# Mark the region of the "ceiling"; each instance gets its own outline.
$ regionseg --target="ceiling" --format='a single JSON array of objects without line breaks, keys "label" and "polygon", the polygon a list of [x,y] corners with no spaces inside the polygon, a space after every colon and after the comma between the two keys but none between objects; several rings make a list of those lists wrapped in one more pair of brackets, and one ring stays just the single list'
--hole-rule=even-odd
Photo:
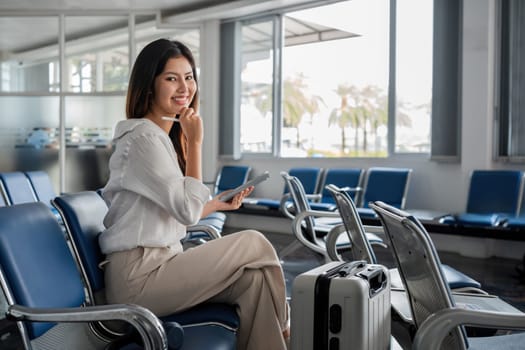
[{"label": "ceiling", "polygon": [[[135,12],[137,25],[149,23],[150,27],[154,27],[160,17],[163,23],[187,25],[189,23],[212,18],[221,19],[241,16],[251,13],[271,10],[311,2],[315,0],[108,0],[0,0],[0,59],[21,58],[28,54],[39,55],[39,49],[57,47],[57,37],[59,22],[56,14],[65,13],[65,33],[67,42],[89,36],[93,37],[102,33],[120,30],[127,32],[127,13]],[[322,25],[287,17],[285,25],[286,31],[285,37],[287,46],[308,42],[355,36],[354,34]],[[253,44],[270,43],[268,35],[264,40],[254,39]],[[325,0],[326,4],[336,0]]]},{"label": "ceiling", "polygon": [[44,11],[64,11],[87,10],[155,10],[180,10],[187,11],[235,1],[233,0],[109,0],[48,0],[2,0],[0,3],[0,11]]}]

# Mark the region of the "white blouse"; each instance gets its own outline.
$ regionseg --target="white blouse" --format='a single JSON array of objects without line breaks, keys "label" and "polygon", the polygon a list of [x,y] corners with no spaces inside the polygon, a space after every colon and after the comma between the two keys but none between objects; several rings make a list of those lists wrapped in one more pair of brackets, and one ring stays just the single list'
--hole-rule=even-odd
[{"label": "white blouse", "polygon": [[210,198],[210,191],[201,181],[183,175],[177,161],[177,156],[172,143],[166,132],[148,118],[124,120],[118,123],[115,132],[115,149],[109,161],[110,178],[103,190],[104,198],[109,205],[109,210],[104,220],[105,229],[99,237],[100,248],[104,254],[140,247],[169,247],[178,252],[183,251],[180,241],[186,234],[186,226],[195,224],[199,221],[204,205]]}]

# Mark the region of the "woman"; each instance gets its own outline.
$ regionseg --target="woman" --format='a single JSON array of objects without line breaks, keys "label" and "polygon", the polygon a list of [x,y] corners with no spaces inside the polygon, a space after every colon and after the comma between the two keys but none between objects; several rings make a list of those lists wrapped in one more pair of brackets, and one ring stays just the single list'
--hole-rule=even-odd
[{"label": "woman", "polygon": [[[252,191],[253,187],[237,195],[229,202],[219,201],[220,195],[210,200],[210,192],[201,179],[201,150],[203,135],[202,119],[198,116],[198,86],[194,59],[189,49],[180,42],[161,39],[148,44],[138,56],[131,74],[126,103],[127,120],[119,122],[115,131],[115,150],[109,162],[110,174],[109,180],[103,190],[103,195],[110,206],[104,221],[106,228],[98,240],[108,262],[105,266],[106,296],[109,303],[134,303],[145,307],[162,316],[186,309],[205,301],[223,302],[237,305],[240,321],[238,349],[285,349],[288,333],[288,314],[282,270],[272,245],[258,231],[248,230],[225,236],[194,248],[183,251],[180,241],[186,234],[186,226],[196,224],[200,218],[219,210],[233,210],[239,208],[243,198]],[[179,116],[177,122],[165,118]]]}]

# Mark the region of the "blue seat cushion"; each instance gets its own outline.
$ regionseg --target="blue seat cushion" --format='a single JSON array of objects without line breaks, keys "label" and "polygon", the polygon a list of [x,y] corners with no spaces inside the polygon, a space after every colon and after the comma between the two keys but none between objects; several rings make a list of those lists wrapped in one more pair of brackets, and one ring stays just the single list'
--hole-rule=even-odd
[{"label": "blue seat cushion", "polygon": [[454,216],[448,215],[440,220],[441,223],[452,225],[473,226],[485,227],[489,227],[498,226],[501,221],[503,220],[504,216],[497,214],[483,214],[467,213],[463,213]]},{"label": "blue seat cushion", "polygon": [[361,218],[376,218],[377,216],[373,209],[371,208],[357,208],[358,213]]},{"label": "blue seat cushion", "polygon": [[521,216],[523,217],[516,217],[508,218],[506,221],[506,226],[510,228],[521,228],[525,227],[525,217]]},{"label": "blue seat cushion", "polygon": [[327,203],[319,202],[321,203],[314,202],[310,202],[310,206],[312,210],[325,211],[334,211],[337,209],[337,205],[334,203]]}]

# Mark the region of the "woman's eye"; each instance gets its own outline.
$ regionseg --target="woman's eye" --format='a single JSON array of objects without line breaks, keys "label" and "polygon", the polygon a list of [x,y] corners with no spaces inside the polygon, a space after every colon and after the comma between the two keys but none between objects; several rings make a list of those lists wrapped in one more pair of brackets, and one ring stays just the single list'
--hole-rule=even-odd
[{"label": "woman's eye", "polygon": [[186,76],[186,80],[193,80],[193,76]]},{"label": "woman's eye", "polygon": [[176,81],[176,78],[174,77],[169,77],[168,76],[167,81]]}]

